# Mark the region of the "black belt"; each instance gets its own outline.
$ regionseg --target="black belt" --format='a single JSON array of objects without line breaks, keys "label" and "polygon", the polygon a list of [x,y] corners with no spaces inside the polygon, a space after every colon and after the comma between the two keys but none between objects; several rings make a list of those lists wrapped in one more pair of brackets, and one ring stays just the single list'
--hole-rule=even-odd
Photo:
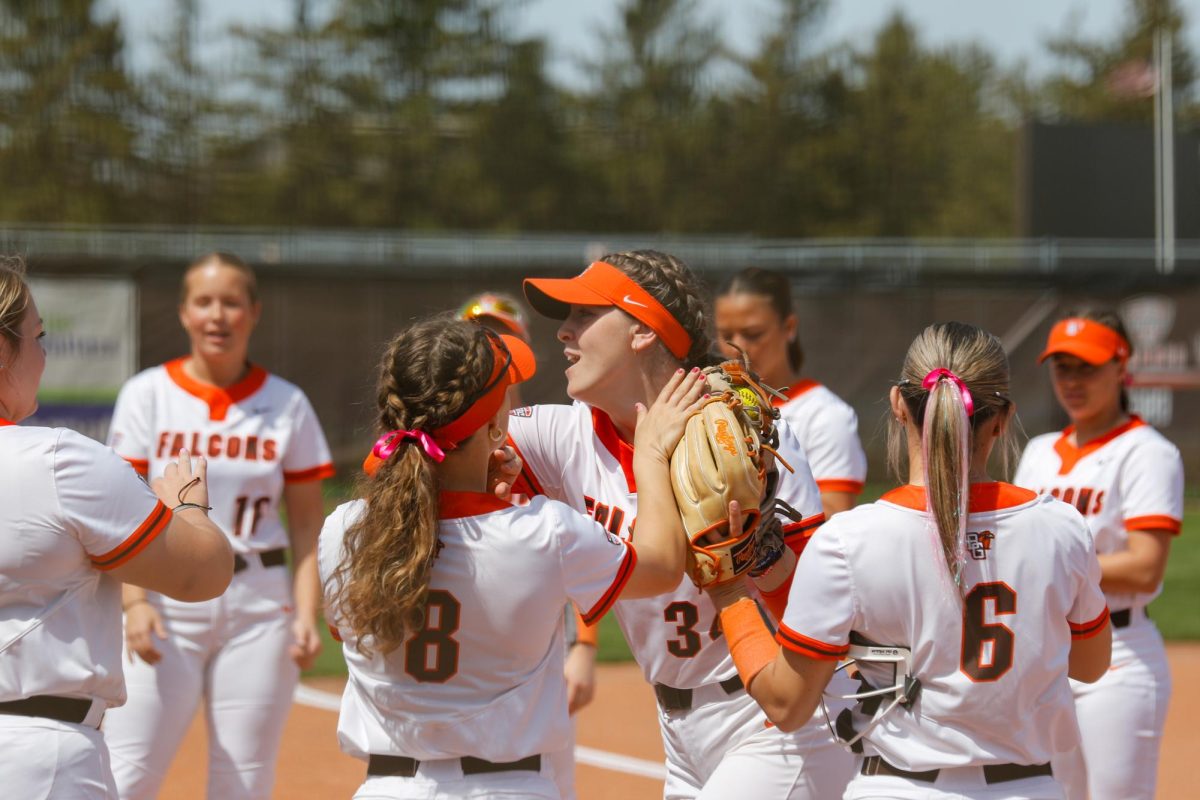
[{"label": "black belt", "polygon": [[0,702],[0,714],[47,718],[67,723],[82,724],[91,709],[92,701],[87,699],[42,695],[19,700]]},{"label": "black belt", "polygon": [[[514,771],[541,771],[541,755],[534,755],[512,762],[493,762],[473,757],[464,757],[460,759],[463,776],[470,775]],[[408,757],[390,755],[370,754],[368,761],[367,775],[372,776],[405,777],[414,777],[421,761]]]},{"label": "black belt", "polygon": [[[266,551],[256,554],[248,554],[250,558],[255,558],[259,560],[264,568],[282,566],[286,565],[286,547]],[[235,574],[248,568],[250,562],[242,554],[235,554],[234,559],[234,572]]]},{"label": "black belt", "polygon": [[[1032,777],[1052,775],[1052,765],[1048,762],[1036,765],[998,764],[982,766],[985,780],[988,784],[1002,783]],[[906,770],[893,766],[878,756],[867,756],[863,761],[861,772],[863,776],[887,775],[905,778],[917,781],[931,783],[935,782],[940,773],[939,769],[916,772]]]},{"label": "black belt", "polygon": [[[665,711],[683,711],[690,710],[693,706],[693,689],[679,689],[662,684],[655,683],[654,691],[660,707]],[[743,689],[744,685],[739,675],[736,674],[718,684],[727,694],[731,695]]]},{"label": "black belt", "polygon": [[[1133,614],[1134,609],[1124,609],[1110,612],[1110,623],[1114,629],[1119,629],[1127,627],[1134,621]],[[1141,610],[1146,617],[1149,617],[1148,610],[1143,607]]]}]

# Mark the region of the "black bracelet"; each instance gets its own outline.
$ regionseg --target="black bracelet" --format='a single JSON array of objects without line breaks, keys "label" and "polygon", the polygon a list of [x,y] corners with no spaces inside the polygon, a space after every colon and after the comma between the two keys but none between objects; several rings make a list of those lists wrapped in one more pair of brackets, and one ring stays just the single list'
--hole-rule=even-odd
[{"label": "black bracelet", "polygon": [[185,509],[194,508],[207,512],[212,510],[212,507],[195,503],[184,502],[171,509],[173,514]]},{"label": "black bracelet", "polygon": [[185,504],[184,497],[188,490],[201,482],[201,478],[199,476],[195,476],[186,484],[181,488],[177,494],[177,498],[180,504]]}]

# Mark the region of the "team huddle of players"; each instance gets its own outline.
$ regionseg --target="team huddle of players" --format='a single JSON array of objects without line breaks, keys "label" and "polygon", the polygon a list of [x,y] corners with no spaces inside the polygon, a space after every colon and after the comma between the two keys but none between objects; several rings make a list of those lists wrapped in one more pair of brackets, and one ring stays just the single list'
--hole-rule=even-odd
[{"label": "team huddle of players", "polygon": [[[972,324],[935,323],[914,338],[889,395],[889,458],[901,486],[855,508],[867,472],[854,409],[806,374],[787,277],[751,267],[727,280],[713,301],[682,260],[653,250],[604,255],[574,278],[526,280],[524,297],[537,313],[558,321],[570,405],[520,406],[512,398],[537,368],[519,302],[493,294],[405,327],[387,344],[376,379],[377,434],[352,500],[324,518],[320,481],[333,475],[329,449],[304,392],[246,359],[261,308],[253,271],[232,254],[206,254],[185,271],[179,309],[191,353],[133,377],[119,395],[107,448],[65,431],[12,426],[33,413],[44,360],[40,320],[18,264],[0,268],[0,513],[8,535],[0,544],[0,757],[12,797],[154,797],[200,703],[209,726],[209,798],[270,797],[279,742],[299,673],[319,653],[321,612],[343,647],[349,674],[337,730],[342,749],[368,763],[357,798],[574,797],[571,711],[590,696],[593,627],[611,608],[657,700],[666,760],[665,798],[1151,798],[1170,687],[1163,642],[1145,607],[1159,594],[1171,538],[1181,532],[1183,472],[1179,451],[1129,410],[1125,387],[1131,346],[1119,318],[1109,312],[1071,312],[1055,323],[1041,357],[1071,426],[1028,443],[1011,484],[991,478],[1016,453],[1008,360],[997,338]],[[787,510],[780,558],[742,580],[701,593],[683,577],[685,543],[668,473],[670,455],[705,388],[699,369],[720,358],[744,354],[765,384],[781,389],[777,498]]]}]

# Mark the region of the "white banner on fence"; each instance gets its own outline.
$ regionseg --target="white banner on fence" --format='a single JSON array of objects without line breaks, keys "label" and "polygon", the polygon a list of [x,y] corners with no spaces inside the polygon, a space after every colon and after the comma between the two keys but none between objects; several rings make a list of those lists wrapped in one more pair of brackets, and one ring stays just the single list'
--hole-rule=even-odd
[{"label": "white banner on fence", "polygon": [[112,278],[32,278],[29,282],[47,333],[44,343],[47,351],[47,362],[39,393],[39,411],[33,420],[35,424],[70,427],[102,440],[106,435],[113,405],[122,383],[133,375],[137,365],[137,288],[132,280]]}]

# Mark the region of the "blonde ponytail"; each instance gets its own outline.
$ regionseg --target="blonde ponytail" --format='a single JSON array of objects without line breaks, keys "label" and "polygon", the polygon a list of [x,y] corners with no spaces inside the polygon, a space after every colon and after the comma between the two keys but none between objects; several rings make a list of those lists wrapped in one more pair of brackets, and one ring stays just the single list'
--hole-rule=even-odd
[{"label": "blonde ponytail", "polygon": [[[1007,357],[999,340],[985,330],[965,323],[949,322],[930,325],[913,341],[906,355],[898,387],[912,420],[921,431],[922,472],[926,489],[927,510],[936,529],[937,539],[950,579],[961,593],[961,575],[965,560],[965,538],[969,509],[969,471],[977,431],[999,414],[1009,413],[1009,369]],[[889,433],[889,463],[900,479],[905,480],[904,459],[907,452],[904,430],[895,423]],[[1006,426],[1002,446],[1003,468],[1006,473],[1010,454],[1015,451],[1011,426]]]}]

